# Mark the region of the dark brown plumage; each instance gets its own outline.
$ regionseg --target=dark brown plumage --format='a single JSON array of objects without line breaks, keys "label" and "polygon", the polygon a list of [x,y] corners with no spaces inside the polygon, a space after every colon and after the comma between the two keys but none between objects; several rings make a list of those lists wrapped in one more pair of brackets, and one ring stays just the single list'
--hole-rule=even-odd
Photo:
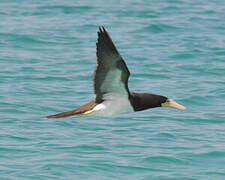
[{"label": "dark brown plumage", "polygon": [[150,108],[161,107],[161,104],[166,102],[168,98],[163,96],[151,94],[145,93],[139,93],[131,92],[130,95],[130,100],[132,105],[134,109],[134,111],[140,111],[145,110]]},{"label": "dark brown plumage", "polygon": [[79,115],[88,111],[95,107],[97,104],[95,100],[94,100],[90,102],[73,110],[57,114],[48,116],[45,117],[48,118],[60,118],[69,116],[74,115]]}]

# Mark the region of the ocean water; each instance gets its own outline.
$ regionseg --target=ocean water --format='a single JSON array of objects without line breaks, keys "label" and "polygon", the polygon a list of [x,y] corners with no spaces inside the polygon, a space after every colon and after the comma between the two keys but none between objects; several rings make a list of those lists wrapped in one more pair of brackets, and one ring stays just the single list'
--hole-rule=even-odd
[{"label": "ocean water", "polygon": [[[120,179],[145,180],[157,179],[184,180],[208,179],[219,180],[225,179],[225,1],[217,0],[210,1],[178,0],[158,0],[146,1],[122,0],[97,1],[86,0],[72,1],[48,0],[42,1],[14,0],[0,0],[0,129],[0,179],[9,180],[21,179],[42,180],[58,179],[63,180],[91,179],[102,180]],[[115,44],[126,62],[131,74],[129,81],[129,87],[131,91],[153,93],[168,96],[189,109],[185,111],[166,108],[157,108],[150,110],[111,117],[71,117],[60,119],[46,119],[41,117],[76,108],[95,98],[93,93],[92,80],[93,71],[96,61],[95,48],[98,26],[104,26],[109,32]]]}]

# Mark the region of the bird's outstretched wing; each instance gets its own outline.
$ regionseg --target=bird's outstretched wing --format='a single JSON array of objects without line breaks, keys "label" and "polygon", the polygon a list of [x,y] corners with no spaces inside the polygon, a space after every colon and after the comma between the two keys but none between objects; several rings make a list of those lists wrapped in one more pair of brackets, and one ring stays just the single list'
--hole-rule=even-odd
[{"label": "bird's outstretched wing", "polygon": [[97,52],[96,51],[97,57],[97,62],[94,73],[94,91],[96,95],[96,101],[98,102],[104,100],[105,95],[109,95],[128,96],[129,92],[128,85],[128,80],[130,73],[125,63],[112,41],[108,33],[105,29],[104,27],[100,28],[99,27],[98,36],[98,40],[96,44]]},{"label": "bird's outstretched wing", "polygon": [[70,111],[57,114],[48,116],[45,118],[58,118],[65,117],[73,115],[78,115],[85,114],[91,110],[97,105],[108,98],[113,100],[113,96],[122,96],[127,98],[129,94],[128,84],[128,80],[130,73],[124,61],[117,50],[110,37],[107,31],[103,27],[99,29],[98,36],[98,40],[96,44],[97,48],[97,62],[94,73],[94,91],[96,95],[96,100],[95,100],[76,109]]}]

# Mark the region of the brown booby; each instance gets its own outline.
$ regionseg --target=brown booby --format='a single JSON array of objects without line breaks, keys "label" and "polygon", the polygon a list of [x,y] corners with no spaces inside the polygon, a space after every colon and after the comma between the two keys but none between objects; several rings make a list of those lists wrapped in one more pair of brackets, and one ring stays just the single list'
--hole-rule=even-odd
[{"label": "brown booby", "polygon": [[140,93],[130,92],[128,86],[128,80],[130,73],[125,62],[119,53],[111,39],[108,32],[106,31],[104,27],[100,27],[98,33],[98,39],[96,44],[97,48],[97,63],[95,67],[93,81],[94,91],[96,95],[96,99],[80,107],[70,111],[48,116],[45,118],[60,118],[75,115],[85,115],[106,116],[110,116],[121,113],[125,113],[145,110],[150,108],[161,107],[171,107],[180,109],[185,110],[185,107],[168,98],[164,96],[152,94],[144,93]]}]

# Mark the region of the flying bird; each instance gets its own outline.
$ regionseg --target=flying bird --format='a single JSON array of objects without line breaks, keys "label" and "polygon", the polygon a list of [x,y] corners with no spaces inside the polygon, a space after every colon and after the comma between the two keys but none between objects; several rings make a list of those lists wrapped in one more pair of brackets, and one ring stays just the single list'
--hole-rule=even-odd
[{"label": "flying bird", "polygon": [[125,62],[118,51],[113,42],[109,34],[104,27],[99,27],[98,35],[98,39],[96,45],[97,63],[95,67],[93,80],[94,92],[96,94],[96,98],[92,101],[76,109],[54,115],[46,116],[46,118],[60,118],[75,115],[82,115],[105,116],[110,116],[118,114],[145,110],[150,108],[161,107],[171,107],[180,109],[185,110],[185,107],[177,103],[171,99],[164,96],[154,94],[130,92],[128,86],[128,81],[130,74],[129,70]]}]

